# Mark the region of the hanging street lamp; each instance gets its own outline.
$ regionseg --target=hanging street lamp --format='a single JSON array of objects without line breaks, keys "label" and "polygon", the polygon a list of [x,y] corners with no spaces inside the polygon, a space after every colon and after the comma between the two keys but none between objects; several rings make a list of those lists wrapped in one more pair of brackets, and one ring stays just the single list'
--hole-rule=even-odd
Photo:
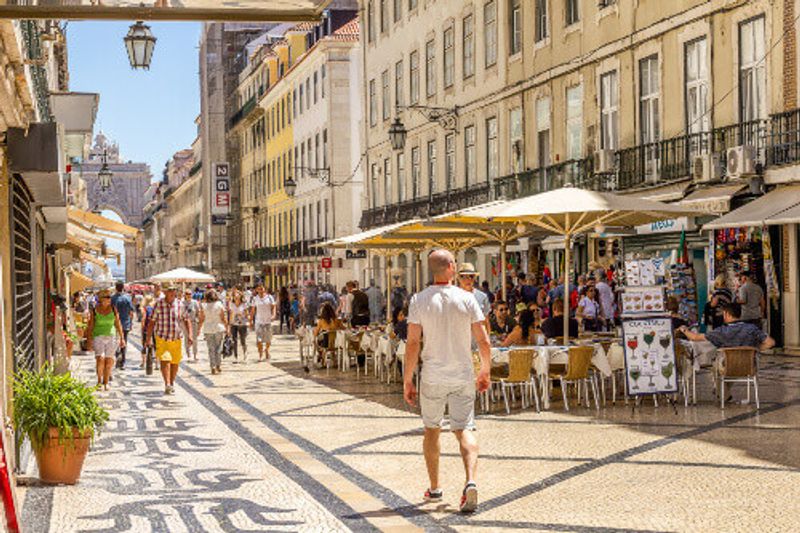
[{"label": "hanging street lamp", "polygon": [[157,39],[152,33],[149,26],[145,25],[142,21],[137,21],[135,24],[131,25],[128,33],[124,40],[129,59],[130,64],[133,69],[142,69],[149,70],[155,44]]},{"label": "hanging street lamp", "polygon": [[294,197],[297,188],[297,184],[290,174],[285,180],[283,184],[286,194],[290,197]]},{"label": "hanging street lamp", "polygon": [[390,126],[388,132],[392,147],[396,151],[402,151],[405,146],[407,131],[404,125],[397,116]]}]

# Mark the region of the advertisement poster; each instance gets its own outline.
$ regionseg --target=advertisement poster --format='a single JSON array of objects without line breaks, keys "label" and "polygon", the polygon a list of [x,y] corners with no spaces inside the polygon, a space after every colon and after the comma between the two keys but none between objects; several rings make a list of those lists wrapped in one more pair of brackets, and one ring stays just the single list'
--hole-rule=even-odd
[{"label": "advertisement poster", "polygon": [[646,313],[650,314],[665,311],[664,295],[662,287],[658,286],[653,286],[649,287],[626,287],[621,297],[623,315],[630,314],[639,314]]},{"label": "advertisement poster", "polygon": [[623,329],[626,381],[628,393],[632,395],[667,394],[678,392],[678,379],[673,337],[670,317],[623,320]]}]

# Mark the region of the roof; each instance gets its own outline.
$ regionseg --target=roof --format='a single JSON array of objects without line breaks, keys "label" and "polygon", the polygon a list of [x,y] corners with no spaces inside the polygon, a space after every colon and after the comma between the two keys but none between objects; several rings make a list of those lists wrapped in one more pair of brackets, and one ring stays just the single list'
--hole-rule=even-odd
[{"label": "roof", "polygon": [[778,224],[783,223],[781,215],[785,212],[791,210],[800,204],[800,184],[783,187],[779,187],[752,201],[705,225],[702,229],[723,229],[741,227],[761,226],[771,224]]},{"label": "roof", "polygon": [[357,16],[342,26],[330,35],[324,38],[340,41],[352,41],[357,42],[359,39],[359,20]]}]

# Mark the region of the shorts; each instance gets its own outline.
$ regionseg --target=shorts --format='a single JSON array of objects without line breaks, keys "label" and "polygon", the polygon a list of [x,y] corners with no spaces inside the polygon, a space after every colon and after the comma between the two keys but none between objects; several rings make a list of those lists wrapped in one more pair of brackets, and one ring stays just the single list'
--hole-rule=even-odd
[{"label": "shorts", "polygon": [[182,359],[182,339],[168,340],[156,337],[155,343],[156,347],[156,358],[161,361],[168,362],[176,365],[180,363]]},{"label": "shorts", "polygon": [[256,338],[258,343],[271,343],[272,337],[272,333],[271,324],[257,324],[256,327]]},{"label": "shorts", "polygon": [[117,349],[119,345],[119,342],[116,336],[99,336],[93,338],[92,343],[94,353],[97,358],[115,358]]},{"label": "shorts", "polygon": [[474,382],[454,385],[432,384],[422,382],[420,393],[420,404],[424,427],[429,428],[441,428],[446,405],[448,407],[450,422],[451,431],[470,430],[475,430],[474,412],[476,388]]}]

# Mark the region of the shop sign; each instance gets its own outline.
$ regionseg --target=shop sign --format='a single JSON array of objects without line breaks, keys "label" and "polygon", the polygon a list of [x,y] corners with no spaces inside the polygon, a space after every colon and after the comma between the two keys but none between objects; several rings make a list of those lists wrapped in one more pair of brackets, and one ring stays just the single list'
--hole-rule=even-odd
[{"label": "shop sign", "polygon": [[676,219],[669,219],[638,226],[636,226],[636,233],[640,235],[646,234],[667,233],[685,231],[692,231],[696,229],[696,226],[693,218],[685,217],[681,217]]},{"label": "shop sign", "polygon": [[345,255],[345,259],[366,259],[367,255],[366,249],[360,249],[358,250],[346,250]]},{"label": "shop sign", "polygon": [[323,257],[321,260],[321,268],[325,269],[329,269],[332,268],[332,258],[330,257]]},{"label": "shop sign", "polygon": [[221,162],[212,164],[214,189],[212,198],[211,215],[224,216],[229,215],[231,202],[230,189],[230,170],[228,162]]}]

